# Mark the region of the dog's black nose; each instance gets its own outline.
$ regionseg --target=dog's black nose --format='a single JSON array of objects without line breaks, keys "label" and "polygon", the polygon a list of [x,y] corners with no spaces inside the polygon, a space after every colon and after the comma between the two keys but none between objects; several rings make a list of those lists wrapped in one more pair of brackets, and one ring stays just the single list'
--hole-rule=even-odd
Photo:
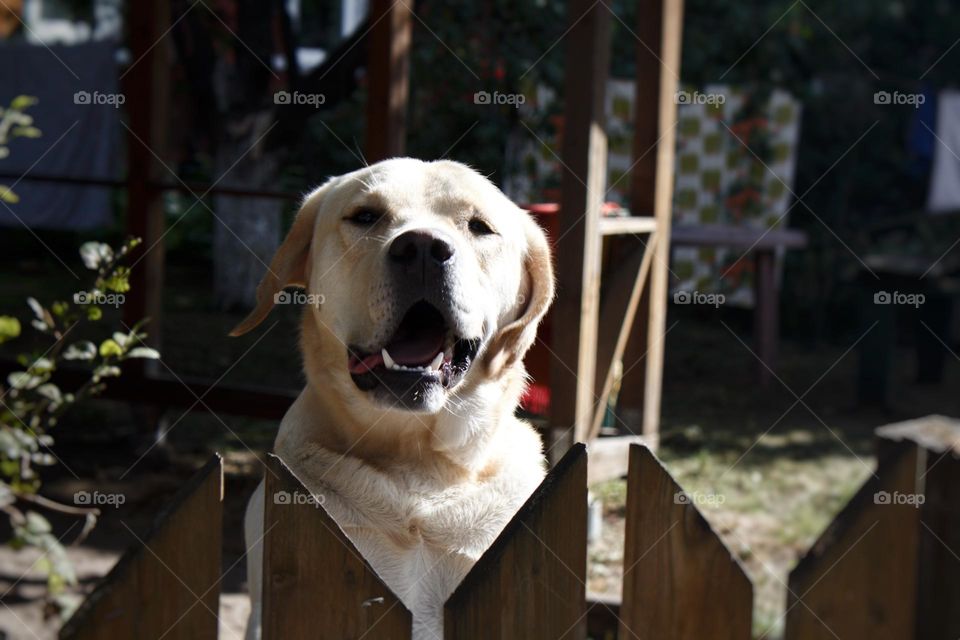
[{"label": "dog's black nose", "polygon": [[454,257],[454,245],[443,235],[435,231],[411,230],[402,234],[392,242],[388,253],[392,262],[405,267],[426,269],[432,266],[443,266]]}]

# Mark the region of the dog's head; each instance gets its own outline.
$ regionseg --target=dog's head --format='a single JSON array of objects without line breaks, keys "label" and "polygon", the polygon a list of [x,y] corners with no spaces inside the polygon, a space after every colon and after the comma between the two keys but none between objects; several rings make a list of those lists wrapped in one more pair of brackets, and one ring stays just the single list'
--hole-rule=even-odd
[{"label": "dog's head", "polygon": [[448,161],[426,162],[410,159],[392,159],[328,181],[308,197],[258,289],[256,309],[231,333],[238,336],[254,328],[266,317],[284,286],[306,287],[308,300],[319,302],[308,311],[321,339],[314,345],[316,368],[323,368],[324,381],[355,405],[428,413],[438,413],[453,395],[472,383],[496,379],[521,367],[522,357],[535,340],[536,328],[552,300],[554,287],[548,241],[538,225],[485,178],[464,165]]}]

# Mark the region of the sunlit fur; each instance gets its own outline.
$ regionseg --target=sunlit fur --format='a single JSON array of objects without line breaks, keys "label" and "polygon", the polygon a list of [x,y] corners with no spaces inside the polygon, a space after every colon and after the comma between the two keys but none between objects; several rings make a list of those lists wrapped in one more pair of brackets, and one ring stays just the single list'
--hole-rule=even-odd
[{"label": "sunlit fur", "polygon": [[[541,439],[530,426],[513,415],[527,379],[521,361],[553,296],[553,275],[546,238],[535,222],[482,176],[460,163],[393,159],[329,181],[308,197],[258,290],[258,306],[233,333],[240,336],[268,316],[275,292],[294,284],[323,299],[323,305],[304,309],[301,348],[307,385],[281,423],[274,450],[313,493],[325,496],[324,507],[413,614],[416,640],[442,638],[442,604],[544,475]],[[409,412],[375,400],[355,386],[347,370],[346,344],[374,346],[386,342],[403,312],[388,287],[386,250],[399,233],[412,229],[440,229],[454,238],[457,254],[454,299],[456,331],[463,337],[482,337],[480,354],[458,386],[440,392],[423,411]],[[259,638],[264,494],[262,483],[248,506],[245,522],[252,610],[246,638]],[[373,205],[389,212],[389,218],[366,230],[343,220],[358,205]],[[497,235],[477,237],[465,225],[472,215],[483,215]]]}]

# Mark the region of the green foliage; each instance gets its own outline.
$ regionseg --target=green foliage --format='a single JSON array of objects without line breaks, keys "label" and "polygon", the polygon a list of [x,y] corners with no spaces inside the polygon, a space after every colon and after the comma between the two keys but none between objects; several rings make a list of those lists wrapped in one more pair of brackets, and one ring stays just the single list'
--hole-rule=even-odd
[{"label": "green foliage", "polygon": [[[36,138],[41,136],[41,131],[33,125],[33,117],[24,112],[30,107],[37,103],[37,99],[31,96],[19,95],[13,99],[8,107],[0,107],[0,159],[6,158],[10,152],[8,144],[11,139],[18,137]],[[20,198],[6,185],[0,184],[0,202],[8,204],[16,204]]]},{"label": "green foliage", "polygon": [[[76,585],[76,577],[64,549],[45,517],[35,510],[22,508],[24,504],[86,517],[82,539],[95,524],[99,513],[97,509],[63,505],[38,495],[41,484],[38,468],[53,465],[56,459],[49,452],[53,442],[50,432],[66,411],[77,404],[102,392],[105,379],[121,375],[121,364],[131,359],[158,358],[160,354],[142,344],[146,335],[140,328],[141,323],[123,331],[113,331],[97,345],[89,340],[70,337],[90,333],[82,325],[94,325],[103,317],[97,305],[55,300],[46,306],[31,296],[26,300],[32,314],[30,326],[48,339],[48,346],[42,351],[22,354],[17,358],[23,369],[9,374],[4,384],[0,381],[0,509],[10,520],[12,536],[8,543],[16,549],[33,546],[44,553],[38,565],[47,575],[48,597],[58,610],[65,612],[73,603],[69,589]],[[115,251],[105,244],[93,242],[83,244],[80,253],[85,266],[93,272],[93,293],[129,291],[129,269],[119,264],[140,241],[132,238]],[[87,380],[74,390],[61,390],[55,379],[56,372],[66,363],[87,373]],[[22,332],[19,320],[10,316],[0,316],[0,342],[16,340]]]}]

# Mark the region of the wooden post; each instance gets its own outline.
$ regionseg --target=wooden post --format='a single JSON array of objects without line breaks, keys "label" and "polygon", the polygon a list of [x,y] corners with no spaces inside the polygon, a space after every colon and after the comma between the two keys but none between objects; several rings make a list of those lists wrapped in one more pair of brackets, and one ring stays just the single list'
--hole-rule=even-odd
[{"label": "wooden post", "polygon": [[609,10],[605,5],[584,0],[572,0],[569,5],[570,30],[567,35],[564,127],[562,153],[563,164],[557,250],[557,299],[552,314],[555,356],[551,370],[551,425],[561,436],[564,445],[551,449],[561,454],[572,442],[585,440],[590,427],[595,401],[596,356],[599,307],[601,233],[600,218],[605,191],[607,148],[604,111],[604,99],[609,67]]},{"label": "wooden post", "polygon": [[779,338],[779,295],[776,279],[776,261],[774,249],[760,249],[755,251],[754,324],[755,347],[761,362],[759,366],[759,375],[762,388],[768,388],[772,382],[777,366],[777,354]]},{"label": "wooden post", "polygon": [[[167,110],[169,101],[169,42],[164,41],[170,20],[170,2],[134,2],[130,4],[129,37],[132,59],[138,62],[122,77],[129,119],[126,230],[129,235],[142,238],[143,242],[132,254],[131,263],[139,260],[130,277],[131,288],[124,305],[124,321],[128,326],[149,317],[147,343],[156,348],[160,348],[161,304],[164,280],[164,249],[162,241],[164,222],[161,193],[154,185],[158,178],[158,169],[154,153],[163,158]],[[139,366],[145,371],[155,367],[157,363],[143,360]]]},{"label": "wooden post", "polygon": [[278,457],[268,457],[265,491],[263,585],[263,621],[262,632],[264,640],[293,640],[321,638],[365,638],[369,640],[410,640],[412,627],[411,614],[381,579],[322,506],[323,496],[313,496]]},{"label": "wooden post", "polygon": [[955,640],[960,634],[960,559],[960,421],[934,416],[878,428],[878,465],[876,473],[861,488],[790,574],[785,639],[790,640],[816,640],[840,637],[851,640]]},{"label": "wooden post", "polygon": [[694,500],[677,484],[648,448],[634,444],[630,450],[624,554],[623,597],[621,607],[621,638],[669,638],[673,640],[747,640],[751,639],[752,609],[752,585],[738,559],[729,551],[698,510]]},{"label": "wooden post", "polygon": [[582,640],[586,633],[586,490],[587,458],[584,445],[578,444],[568,451],[471,570],[445,605],[444,635],[447,640],[553,640],[559,638]]},{"label": "wooden post", "polygon": [[370,16],[373,25],[369,35],[367,125],[365,148],[366,161],[370,163],[405,154],[406,116],[409,88],[409,56],[412,34],[412,0],[373,0]]},{"label": "wooden post", "polygon": [[61,630],[59,636],[63,640],[112,640],[118,638],[168,638],[172,640],[198,638],[213,638],[217,637],[221,570],[223,474],[221,457],[215,455],[178,493],[169,506],[160,510],[153,528],[117,562]]},{"label": "wooden post", "polygon": [[641,0],[638,9],[637,35],[642,42],[637,44],[634,155],[638,160],[631,173],[631,210],[636,214],[647,215],[652,212],[657,222],[649,286],[644,290],[635,330],[625,360],[627,368],[643,357],[645,368],[623,378],[619,403],[625,409],[642,410],[642,436],[655,443],[659,428],[666,321],[674,172],[675,138],[677,115],[676,94],[679,82],[683,11],[683,0]]}]

